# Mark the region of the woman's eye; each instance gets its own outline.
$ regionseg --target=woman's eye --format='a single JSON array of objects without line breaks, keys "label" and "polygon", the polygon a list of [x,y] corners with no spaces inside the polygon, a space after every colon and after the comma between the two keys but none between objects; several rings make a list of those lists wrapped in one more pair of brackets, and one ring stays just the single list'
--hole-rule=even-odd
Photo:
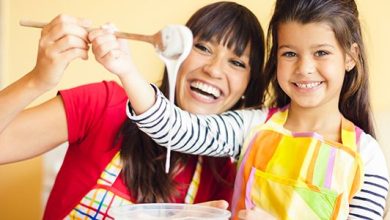
[{"label": "woman's eye", "polygon": [[246,68],[246,67],[245,63],[244,63],[240,61],[235,60],[231,60],[233,61],[230,61],[233,65],[238,67],[245,68]]},{"label": "woman's eye", "polygon": [[196,43],[194,46],[197,50],[207,53],[211,53],[211,51],[204,45],[200,43]]},{"label": "woman's eye", "polygon": [[322,57],[320,56],[325,56],[329,54],[327,51],[320,50],[315,52],[315,56]]},{"label": "woman's eye", "polygon": [[284,52],[282,55],[282,56],[287,57],[295,57],[296,55],[296,53],[290,51],[288,52]]}]

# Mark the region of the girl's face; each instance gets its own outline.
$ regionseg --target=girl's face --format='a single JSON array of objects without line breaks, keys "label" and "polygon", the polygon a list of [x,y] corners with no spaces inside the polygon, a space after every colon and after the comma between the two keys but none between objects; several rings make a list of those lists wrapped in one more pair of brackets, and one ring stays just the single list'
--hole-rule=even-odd
[{"label": "girl's face", "polygon": [[287,22],[280,25],[278,29],[277,76],[278,83],[283,90],[291,99],[291,106],[296,105],[305,108],[330,107],[331,109],[338,108],[339,97],[343,83],[345,73],[346,69],[351,68],[351,58],[343,50],[338,43],[331,27],[324,22],[303,24],[295,22]]},{"label": "girl's face", "polygon": [[249,55],[250,51],[248,46],[241,57],[235,55],[234,51],[221,44],[214,41],[201,41],[195,38],[193,48],[189,55],[182,65],[177,76],[176,93],[176,100],[178,105],[183,109],[194,113],[203,114],[211,114],[224,112],[234,106],[244,93],[248,84],[250,77]]}]

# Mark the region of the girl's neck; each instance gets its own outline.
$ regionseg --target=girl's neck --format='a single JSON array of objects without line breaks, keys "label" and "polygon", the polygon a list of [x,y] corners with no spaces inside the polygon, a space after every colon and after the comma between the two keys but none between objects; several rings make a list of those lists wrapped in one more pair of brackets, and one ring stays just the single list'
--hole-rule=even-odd
[{"label": "girl's neck", "polygon": [[321,135],[326,139],[338,142],[341,142],[341,127],[342,115],[337,108],[303,108],[292,103],[289,107],[288,117],[284,126],[287,129],[293,132],[315,132]]}]

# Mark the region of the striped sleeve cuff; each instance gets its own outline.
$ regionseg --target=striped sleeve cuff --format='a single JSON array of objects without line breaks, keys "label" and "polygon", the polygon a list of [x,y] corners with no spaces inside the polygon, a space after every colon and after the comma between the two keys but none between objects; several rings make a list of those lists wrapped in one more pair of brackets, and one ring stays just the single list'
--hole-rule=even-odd
[{"label": "striped sleeve cuff", "polygon": [[356,194],[350,204],[350,215],[352,220],[352,216],[357,218],[370,219],[382,219],[385,211],[386,201],[389,186],[389,182],[387,178],[380,175],[375,175],[365,174],[364,178],[364,182],[361,191]]},{"label": "striped sleeve cuff", "polygon": [[156,100],[154,104],[148,110],[141,114],[137,115],[136,114],[132,108],[131,104],[129,100],[127,101],[126,112],[127,117],[134,122],[139,124],[141,125],[146,123],[150,123],[157,119],[158,118],[164,113],[164,109],[166,108],[166,103],[162,102],[164,101],[162,100],[166,98],[164,96],[155,84],[150,84],[153,88],[156,94]]}]

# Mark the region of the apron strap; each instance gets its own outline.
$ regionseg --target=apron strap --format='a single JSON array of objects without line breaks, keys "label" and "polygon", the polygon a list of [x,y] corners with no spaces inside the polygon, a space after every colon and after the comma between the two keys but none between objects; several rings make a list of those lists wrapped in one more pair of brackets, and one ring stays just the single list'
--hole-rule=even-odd
[{"label": "apron strap", "polygon": [[[112,186],[115,181],[119,175],[121,171],[122,167],[122,164],[120,159],[120,155],[119,151],[118,151],[113,158],[110,163],[109,163],[101,174],[101,175],[97,182],[99,184],[108,186]],[[198,191],[201,175],[202,170],[203,158],[199,156],[197,162],[195,170],[189,187],[186,194],[184,202],[190,204],[194,203],[194,200]]]},{"label": "apron strap", "polygon": [[184,202],[188,204],[193,204],[199,188],[200,179],[201,175],[203,160],[204,159],[200,156],[199,155],[197,162],[195,170],[192,178],[191,183],[187,191],[187,193]]},{"label": "apron strap", "polygon": [[119,175],[121,171],[122,167],[121,161],[120,159],[120,155],[119,151],[118,151],[110,162],[106,167],[102,173],[101,173],[100,177],[97,181],[98,184],[109,186],[112,186],[115,181]]}]

